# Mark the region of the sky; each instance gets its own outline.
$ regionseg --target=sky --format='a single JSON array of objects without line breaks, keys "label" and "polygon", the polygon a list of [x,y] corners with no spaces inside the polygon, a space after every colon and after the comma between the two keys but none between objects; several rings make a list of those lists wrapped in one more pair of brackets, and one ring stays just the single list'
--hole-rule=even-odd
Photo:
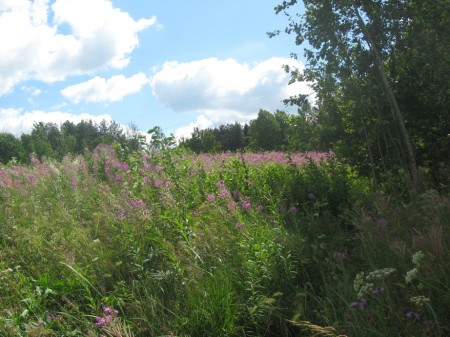
[{"label": "sky", "polygon": [[0,0],[0,132],[9,132],[17,136],[31,131],[35,122],[51,122],[59,125],[68,120],[75,123],[90,119],[97,123],[103,120],[116,122],[126,127],[133,125],[144,132],[155,126],[160,126],[165,134],[174,134],[177,138],[189,136],[195,126],[201,129],[236,122],[245,123],[256,117],[260,108],[273,112],[278,109],[294,113],[294,109],[285,107],[281,100],[297,94],[310,94],[311,90],[306,83],[288,84],[290,76],[283,71],[283,64],[303,68],[302,58],[295,60],[289,57],[292,52],[302,54],[293,37],[285,34],[270,39],[266,33],[287,26],[287,18],[282,14],[275,15],[274,7],[279,4],[279,0],[189,0]]}]

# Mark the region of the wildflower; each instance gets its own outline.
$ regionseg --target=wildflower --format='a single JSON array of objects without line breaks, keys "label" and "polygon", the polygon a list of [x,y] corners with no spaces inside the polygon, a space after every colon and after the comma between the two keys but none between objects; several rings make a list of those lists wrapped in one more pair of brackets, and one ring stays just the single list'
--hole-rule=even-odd
[{"label": "wildflower", "polygon": [[359,304],[359,308],[362,310],[364,310],[368,303],[366,299],[364,297],[360,300]]},{"label": "wildflower", "polygon": [[30,185],[34,185],[36,181],[36,177],[33,175],[29,175],[28,177],[29,183]]},{"label": "wildflower", "polygon": [[420,314],[418,312],[412,311],[407,311],[409,312],[405,312],[407,313],[405,314],[407,318],[412,319],[416,319],[416,320],[420,319]]},{"label": "wildflower", "polygon": [[229,195],[229,193],[227,189],[222,189],[221,191],[220,189],[219,195],[220,197],[225,198]]},{"label": "wildflower", "polygon": [[410,298],[410,301],[417,306],[420,307],[425,306],[423,305],[430,302],[430,299],[422,295],[421,295]]},{"label": "wildflower", "polygon": [[70,180],[70,184],[73,188],[74,187],[77,185],[77,179],[75,178],[71,178]]},{"label": "wildflower", "polygon": [[30,157],[30,162],[33,164],[38,164],[39,162],[39,160],[38,159],[34,157]]},{"label": "wildflower", "polygon": [[155,168],[156,171],[162,171],[163,169],[163,167],[159,165],[158,164]]},{"label": "wildflower", "polygon": [[294,206],[293,206],[289,208],[289,212],[292,214],[296,214],[297,212],[297,208]]},{"label": "wildflower", "polygon": [[406,283],[412,283],[415,278],[416,278],[418,273],[418,269],[417,268],[413,268],[413,269],[408,271],[405,276],[405,279]]},{"label": "wildflower", "polygon": [[243,224],[242,223],[238,223],[235,225],[236,229],[241,230],[243,228]]},{"label": "wildflower", "polygon": [[215,195],[213,194],[208,194],[207,197],[207,201],[212,202],[216,201],[215,200]]},{"label": "wildflower", "polygon": [[381,287],[377,288],[371,291],[373,292],[370,292],[374,295],[378,295],[384,292],[385,289]]},{"label": "wildflower", "polygon": [[233,193],[233,197],[235,201],[239,201],[242,196],[241,192],[237,190],[234,190]]},{"label": "wildflower", "polygon": [[103,312],[110,315],[118,315],[119,313],[119,311],[115,309],[113,309],[107,306],[104,306],[103,308]]},{"label": "wildflower", "polygon": [[145,176],[143,179],[143,184],[147,184],[150,183],[151,179],[149,177]]},{"label": "wildflower", "polygon": [[341,262],[347,258],[347,254],[344,252],[342,252],[334,251],[332,255],[333,259],[338,262]]},{"label": "wildflower", "polygon": [[215,185],[216,187],[221,189],[225,187],[225,182],[222,180],[218,181]]},{"label": "wildflower", "polygon": [[145,205],[143,200],[142,199],[139,199],[135,200],[131,200],[130,205],[131,203],[132,208],[139,208],[144,206]]},{"label": "wildflower", "polygon": [[247,200],[242,203],[242,207],[244,210],[248,210],[251,206],[251,203]]},{"label": "wildflower", "polygon": [[350,303],[349,307],[351,308],[355,308],[359,306],[359,302],[358,301],[354,301]]},{"label": "wildflower", "polygon": [[413,264],[417,266],[417,267],[420,266],[420,265],[422,261],[425,256],[423,252],[421,251],[419,251],[414,254],[413,253],[412,260]]},{"label": "wildflower", "polygon": [[259,205],[256,207],[256,211],[259,212],[261,212],[264,208],[264,206],[263,205]]},{"label": "wildflower", "polygon": [[120,182],[122,179],[122,178],[121,174],[116,174],[114,179],[116,182]]}]

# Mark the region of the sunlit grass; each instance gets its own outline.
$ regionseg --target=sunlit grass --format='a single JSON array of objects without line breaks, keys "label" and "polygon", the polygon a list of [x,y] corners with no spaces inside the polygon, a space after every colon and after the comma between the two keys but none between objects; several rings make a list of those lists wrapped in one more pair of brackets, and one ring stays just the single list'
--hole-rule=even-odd
[{"label": "sunlit grass", "polygon": [[101,146],[83,157],[67,157],[61,162],[32,160],[29,166],[0,166],[0,336],[287,336],[327,334],[331,336],[444,336],[448,334],[449,273],[448,229],[450,210],[448,198],[430,190],[406,202],[371,192],[370,182],[355,175],[351,169],[328,154],[286,154],[280,153],[195,156],[177,152],[121,154],[106,146]]}]

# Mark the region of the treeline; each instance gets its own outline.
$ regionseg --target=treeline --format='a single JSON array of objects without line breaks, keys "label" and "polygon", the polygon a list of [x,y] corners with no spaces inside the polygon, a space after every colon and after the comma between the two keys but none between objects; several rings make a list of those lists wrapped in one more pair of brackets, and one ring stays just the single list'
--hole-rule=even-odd
[{"label": "treeline", "polygon": [[210,153],[228,151],[234,152],[242,150],[259,151],[299,151],[303,152],[307,151],[316,150],[326,151],[330,149],[332,144],[326,136],[317,132],[318,115],[318,111],[305,102],[299,110],[299,114],[294,115],[278,110],[274,113],[264,110],[260,110],[256,119],[251,120],[248,124],[241,125],[240,123],[228,124],[202,130],[195,128],[190,137],[186,139],[181,140],[180,145],[185,147],[197,153]]},{"label": "treeline", "polygon": [[130,130],[126,131],[117,123],[113,121],[109,122],[104,120],[98,124],[90,120],[86,121],[82,121],[77,124],[67,121],[59,126],[54,123],[46,123],[40,122],[35,124],[30,134],[22,134],[19,138],[10,133],[0,133],[0,162],[5,164],[14,159],[19,162],[24,163],[28,162],[31,154],[39,158],[45,157],[60,160],[67,154],[82,154],[87,150],[92,151],[98,144],[119,144],[123,147],[127,147],[131,150],[137,150],[140,145],[140,141],[139,136],[135,127],[131,126]]}]

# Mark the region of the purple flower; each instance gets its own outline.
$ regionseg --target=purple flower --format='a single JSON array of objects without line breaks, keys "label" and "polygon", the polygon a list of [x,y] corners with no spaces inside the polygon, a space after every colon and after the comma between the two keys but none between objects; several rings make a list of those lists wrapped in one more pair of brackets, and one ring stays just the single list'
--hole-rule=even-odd
[{"label": "purple flower", "polygon": [[213,194],[208,194],[207,197],[207,201],[212,202],[216,201],[215,200],[215,195]]},{"label": "purple flower", "polygon": [[258,205],[256,208],[257,212],[261,212],[264,208],[264,206],[262,205]]},{"label": "purple flower", "polygon": [[228,190],[224,189],[222,189],[221,191],[220,189],[219,195],[220,197],[225,198],[229,195],[229,194]]},{"label": "purple flower", "polygon": [[353,302],[349,304],[350,308],[355,308],[359,306],[359,302],[357,301],[353,301]]},{"label": "purple flower", "polygon": [[368,303],[366,299],[364,298],[363,297],[359,303],[359,308],[362,310],[364,310],[366,307]]},{"label": "purple flower", "polygon": [[135,200],[131,200],[130,205],[131,203],[132,208],[139,208],[144,206],[145,205],[143,200],[142,199],[139,199]]},{"label": "purple flower", "polygon": [[223,180],[221,180],[219,181],[214,185],[218,188],[224,188],[225,186],[225,182]]},{"label": "purple flower", "polygon": [[242,206],[244,210],[248,210],[251,206],[251,203],[248,201],[244,201],[242,204]]},{"label": "purple flower", "polygon": [[374,295],[378,295],[384,292],[385,289],[381,287],[374,289],[371,293]]},{"label": "purple flower", "polygon": [[342,261],[346,259],[347,258],[347,254],[344,252],[342,252],[334,251],[332,255],[333,259],[337,261]]},{"label": "purple flower", "polygon": [[409,311],[405,314],[407,318],[412,319],[418,319],[416,320],[420,319],[420,314],[414,311]]},{"label": "purple flower", "polygon": [[103,312],[110,315],[118,315],[119,313],[119,311],[115,309],[113,309],[107,306],[104,306],[103,308]]},{"label": "purple flower", "polygon": [[292,214],[296,214],[297,212],[297,208],[294,206],[293,206],[289,208],[289,212]]},{"label": "purple flower", "polygon": [[115,179],[116,182],[120,182],[122,179],[122,178],[121,174],[116,174],[114,179]]},{"label": "purple flower", "polygon": [[96,317],[95,327],[99,328],[105,325],[106,323],[105,318],[103,317]]}]

